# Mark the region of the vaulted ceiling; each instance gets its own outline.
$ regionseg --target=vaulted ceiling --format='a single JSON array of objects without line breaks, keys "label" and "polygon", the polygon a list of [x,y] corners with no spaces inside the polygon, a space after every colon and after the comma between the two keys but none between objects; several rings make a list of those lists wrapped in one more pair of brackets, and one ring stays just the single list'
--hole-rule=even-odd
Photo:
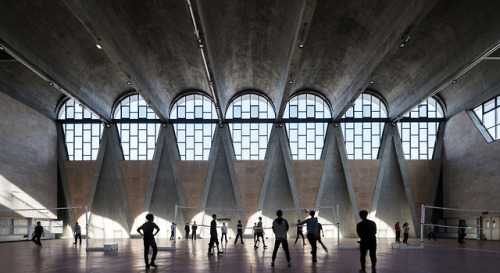
[{"label": "vaulted ceiling", "polygon": [[[333,120],[339,119],[362,92],[367,89],[378,93],[387,101],[390,119],[396,119],[431,95],[437,95],[444,104],[447,118],[500,94],[500,55],[496,51],[500,43],[500,9],[495,1],[397,0],[274,0],[245,1],[225,0],[150,0],[0,0],[0,90],[52,119],[57,119],[57,105],[67,96],[73,97],[107,121],[112,120],[112,107],[123,94],[137,90],[164,122],[169,119],[169,110],[176,97],[191,91],[202,92],[213,98],[220,113],[225,113],[229,101],[240,92],[256,91],[266,95],[275,106],[279,122],[288,98],[299,92],[313,91],[323,95],[332,104]],[[95,47],[100,42],[102,49]]]}]

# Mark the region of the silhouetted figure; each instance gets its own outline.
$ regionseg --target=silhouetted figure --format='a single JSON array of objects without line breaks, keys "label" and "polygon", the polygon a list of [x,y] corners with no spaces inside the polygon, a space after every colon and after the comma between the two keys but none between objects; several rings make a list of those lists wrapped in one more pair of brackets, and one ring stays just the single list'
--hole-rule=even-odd
[{"label": "silhouetted figure", "polygon": [[296,244],[299,238],[299,236],[301,236],[303,241],[303,245],[306,245],[303,233],[303,225],[302,227],[301,222],[302,221],[298,220],[297,227],[297,235],[294,245]]},{"label": "silhouetted figure", "polygon": [[376,245],[377,247],[376,240],[376,236],[377,228],[375,222],[367,219],[368,212],[365,210],[363,210],[358,213],[362,221],[357,224],[357,228],[356,230],[358,235],[360,239],[360,256],[361,270],[358,272],[362,273],[365,272],[366,254],[369,249],[370,257],[372,265],[372,272],[376,272]]},{"label": "silhouetted figure", "polygon": [[171,226],[171,233],[170,240],[174,240],[175,238],[175,227],[176,227],[175,223],[172,223]]},{"label": "silhouetted figure", "polygon": [[465,244],[465,243],[464,239],[467,234],[466,235],[466,230],[467,226],[465,222],[465,220],[460,220],[459,224],[458,233],[458,243],[461,244]]},{"label": "silhouetted figure", "polygon": [[224,238],[226,243],[227,241],[228,243],[227,236],[227,227],[224,222],[223,225],[221,228],[221,243],[222,245]]},{"label": "silhouetted figure", "polygon": [[237,234],[234,244],[236,244],[238,240],[239,237],[241,241],[241,244],[244,244],[243,239],[243,227],[241,223],[241,220],[238,220],[237,229]]},{"label": "silhouetted figure", "polygon": [[[148,221],[138,228],[137,232],[143,236],[144,246],[144,256],[146,267],[147,269],[151,266],[156,267],[155,260],[157,255],[158,249],[154,237],[160,230],[158,226],[153,222],[154,218],[153,214],[146,214],[146,218]],[[150,246],[153,251],[151,262],[149,262],[148,257]],[[156,230],[156,232],[153,231]]]},{"label": "silhouetted figure", "polygon": [[397,243],[400,243],[400,236],[401,230],[400,223],[398,222],[396,222],[395,227],[395,231],[396,235],[395,239]]},{"label": "silhouetted figure", "polygon": [[32,234],[32,241],[40,248],[42,247],[41,240],[40,242],[41,237],[44,237],[44,230],[42,226],[40,221],[37,221],[37,227],[36,225]]},{"label": "silhouetted figure", "polygon": [[[321,240],[321,236],[317,236],[317,242],[320,243],[323,248],[327,253],[328,251],[326,247],[322,242]],[[324,232],[321,224],[318,221],[318,229],[322,236],[324,237]]]},{"label": "silhouetted figure", "polygon": [[196,238],[197,234],[196,236],[197,226],[196,221],[194,221],[192,226],[192,230],[191,234],[192,232],[191,238],[192,240],[196,240]]},{"label": "silhouetted figure", "polygon": [[81,226],[77,223],[79,222],[76,222],[74,228],[73,227],[74,237],[74,244],[77,244],[77,238],[79,238],[79,242],[81,246],[82,241],[81,236]]},{"label": "silhouetted figure", "polygon": [[190,228],[189,223],[186,223],[185,228],[185,239],[189,239]]},{"label": "silhouetted figure", "polygon": [[267,248],[263,235],[264,235],[264,231],[262,225],[262,217],[258,217],[259,221],[257,224],[256,231],[256,235],[257,239],[254,244],[254,248],[258,248],[258,246],[257,245],[260,240],[259,241],[259,237],[262,238],[263,246],[265,248]]},{"label": "silhouetted figure", "polygon": [[428,232],[428,239],[430,242],[432,236],[433,238],[436,243],[435,228],[434,226],[431,222],[431,224],[427,226]]},{"label": "silhouetted figure", "polygon": [[318,223],[318,219],[314,217],[315,215],[315,211],[313,210],[309,212],[310,218],[309,218],[305,220],[300,223],[301,225],[306,224],[307,224],[307,237],[312,249],[311,253],[313,262],[317,262],[317,236],[319,236],[319,234],[315,234],[315,231],[319,233]]},{"label": "silhouetted figure", "polygon": [[271,266],[274,266],[277,252],[280,245],[281,244],[282,245],[285,252],[286,258],[287,258],[288,266],[291,266],[289,249],[288,246],[287,238],[287,234],[289,227],[288,223],[283,217],[282,219],[283,212],[279,209],[276,214],[277,214],[278,218],[276,218],[273,222],[272,228],[275,235],[275,243],[272,257],[272,261]]},{"label": "silhouetted figure", "polygon": [[403,226],[403,234],[404,236],[403,243],[406,244],[408,243],[409,233],[410,228],[408,223],[404,223]]},{"label": "silhouetted figure", "polygon": [[223,253],[219,250],[219,246],[217,230],[216,223],[216,214],[213,214],[212,216],[213,220],[211,221],[210,232],[210,240],[208,254],[211,255],[213,254],[212,251],[214,244],[215,243],[217,247],[217,254],[219,255]]}]

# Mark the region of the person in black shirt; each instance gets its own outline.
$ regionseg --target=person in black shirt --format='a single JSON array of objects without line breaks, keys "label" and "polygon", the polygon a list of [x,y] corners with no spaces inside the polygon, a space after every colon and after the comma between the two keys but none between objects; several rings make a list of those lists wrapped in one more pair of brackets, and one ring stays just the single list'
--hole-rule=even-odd
[{"label": "person in black shirt", "polygon": [[299,236],[301,236],[303,241],[303,245],[306,245],[303,233],[303,225],[301,225],[301,221],[299,220],[298,219],[297,230],[297,235],[294,245],[296,244],[299,238]]},{"label": "person in black shirt", "polygon": [[236,244],[238,240],[239,237],[242,245],[243,243],[244,245],[243,238],[243,227],[241,223],[241,220],[238,220],[237,229],[237,236],[235,240],[234,244]]},{"label": "person in black shirt", "polygon": [[210,232],[210,240],[208,254],[211,255],[212,255],[212,249],[214,245],[214,242],[217,246],[217,254],[219,255],[223,253],[223,252],[219,250],[219,246],[217,230],[216,221],[216,214],[213,214],[212,216],[213,220],[211,221]]},{"label": "person in black shirt", "polygon": [[[322,245],[323,248],[327,253],[328,251],[326,247],[321,240],[321,233],[320,236],[318,236],[317,242]],[[324,231],[321,224],[318,221],[318,231],[323,234],[322,235],[324,238]]]},{"label": "person in black shirt", "polygon": [[[157,267],[154,261],[155,261],[157,255],[158,249],[154,237],[160,230],[158,226],[153,222],[154,218],[153,214],[146,214],[146,218],[148,221],[138,228],[137,232],[143,236],[144,244],[144,257],[146,265],[146,268],[149,268],[150,266]],[[150,246],[153,250],[153,253],[150,264],[148,261],[148,256]],[[154,234],[153,232],[156,228],[156,232]]]},{"label": "person in black shirt", "polygon": [[42,226],[40,221],[37,221],[37,227],[36,225],[32,234],[32,240],[40,249],[42,246],[40,239],[42,237],[44,237],[44,230]]},{"label": "person in black shirt", "polygon": [[189,239],[190,228],[189,223],[186,223],[185,228],[185,232],[186,234],[185,239]]},{"label": "person in black shirt", "polygon": [[359,211],[359,215],[362,221],[357,224],[357,228],[356,230],[358,235],[360,239],[360,258],[361,268],[360,273],[364,273],[365,271],[366,254],[369,249],[372,266],[372,272],[376,272],[376,236],[377,228],[375,222],[367,219],[368,212],[365,210]]}]

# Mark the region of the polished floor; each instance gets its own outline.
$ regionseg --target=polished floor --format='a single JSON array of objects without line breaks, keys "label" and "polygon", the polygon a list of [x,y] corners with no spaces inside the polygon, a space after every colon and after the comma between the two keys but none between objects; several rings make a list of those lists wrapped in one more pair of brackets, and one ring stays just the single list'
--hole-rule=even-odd
[{"label": "polished floor", "polygon": [[[208,240],[179,240],[176,251],[160,251],[157,260],[158,267],[146,270],[143,259],[142,239],[119,239],[108,241],[118,243],[120,249],[111,251],[86,252],[84,245],[75,247],[70,239],[42,240],[43,248],[38,248],[31,242],[10,242],[0,243],[0,272],[359,272],[359,249],[337,249],[335,239],[324,239],[325,244],[329,249],[329,253],[318,248],[318,263],[312,263],[309,245],[304,246],[298,243],[294,247],[293,240],[289,239],[292,265],[288,268],[283,250],[279,250],[275,266],[271,268],[271,261],[273,242],[269,240],[267,249],[260,247],[254,250],[251,238],[247,239],[245,245],[229,243],[223,247],[224,255],[207,256]],[[465,245],[458,245],[455,239],[438,239],[437,243],[425,241],[425,249],[392,249],[390,239],[378,239],[378,256],[377,272],[472,272],[476,273],[491,272],[500,272],[500,242],[468,240]],[[356,240],[352,239],[343,239],[342,246],[354,246]],[[159,246],[168,246],[169,240],[159,239]],[[410,239],[410,245],[418,245],[418,239]],[[102,241],[92,240],[92,245],[103,245]],[[367,257],[367,272],[371,272],[369,258]]]}]

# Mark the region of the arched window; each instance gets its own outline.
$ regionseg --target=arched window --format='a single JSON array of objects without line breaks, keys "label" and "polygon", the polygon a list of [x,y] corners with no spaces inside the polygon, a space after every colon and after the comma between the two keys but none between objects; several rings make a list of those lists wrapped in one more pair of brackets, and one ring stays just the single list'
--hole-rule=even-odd
[{"label": "arched window", "polygon": [[291,98],[285,109],[284,118],[286,129],[288,136],[292,159],[297,160],[315,160],[320,159],[324,143],[324,140],[328,124],[328,119],[331,119],[331,112],[329,106],[325,100],[318,96],[313,94],[301,94]]},{"label": "arched window", "polygon": [[96,160],[98,152],[103,129],[101,121],[88,110],[83,107],[72,99],[68,99],[64,104],[59,111],[58,120],[62,125],[65,137],[65,141],[68,154],[68,159],[71,161],[88,160]]},{"label": "arched window", "polygon": [[180,154],[181,160],[208,160],[214,134],[218,119],[216,109],[212,100],[205,96],[200,94],[191,94],[182,97],[176,101],[171,110],[170,114],[177,140],[178,149]]},{"label": "arched window", "polygon": [[114,122],[116,122],[118,131],[120,136],[121,144],[125,160],[152,160],[154,155],[158,135],[160,127],[160,120],[154,112],[138,94],[132,94],[122,99],[114,110]]},{"label": "arched window", "polygon": [[[434,149],[437,139],[437,135],[439,127],[439,119],[444,119],[444,114],[441,105],[433,98],[429,97],[418,105],[405,115],[403,119],[398,124],[405,159],[410,160],[425,160],[432,159]],[[427,119],[426,121],[418,120],[420,119]],[[437,119],[433,121],[429,119]]]},{"label": "arched window", "polygon": [[383,129],[385,124],[383,120],[387,118],[387,109],[383,102],[377,97],[368,93],[363,93],[348,110],[341,120],[341,123],[348,159],[376,159],[378,154]]},{"label": "arched window", "polygon": [[226,120],[229,124],[235,152],[237,160],[264,160],[270,134],[275,117],[275,113],[272,105],[266,98],[260,95],[251,93],[242,95],[234,99],[230,104],[226,113]]},{"label": "arched window", "polygon": [[500,96],[492,99],[474,108],[474,113],[483,127],[491,138],[492,139],[486,138],[488,142],[494,141],[500,139]]}]

